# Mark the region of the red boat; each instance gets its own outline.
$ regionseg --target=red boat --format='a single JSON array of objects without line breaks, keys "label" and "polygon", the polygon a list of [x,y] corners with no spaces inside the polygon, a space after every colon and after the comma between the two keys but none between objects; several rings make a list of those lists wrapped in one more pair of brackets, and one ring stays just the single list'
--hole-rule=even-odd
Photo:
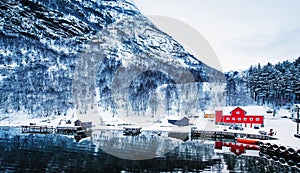
[{"label": "red boat", "polygon": [[259,144],[259,140],[255,139],[245,138],[236,138],[236,141],[239,143],[250,144],[254,145],[258,145]]}]

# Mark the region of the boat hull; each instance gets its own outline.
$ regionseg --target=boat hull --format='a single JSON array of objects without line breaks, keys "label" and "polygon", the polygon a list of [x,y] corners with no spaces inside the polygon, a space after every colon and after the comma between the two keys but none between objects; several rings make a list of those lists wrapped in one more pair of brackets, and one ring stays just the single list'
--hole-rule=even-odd
[{"label": "boat hull", "polygon": [[239,143],[250,144],[255,145],[259,145],[259,140],[254,139],[236,138],[236,141]]}]

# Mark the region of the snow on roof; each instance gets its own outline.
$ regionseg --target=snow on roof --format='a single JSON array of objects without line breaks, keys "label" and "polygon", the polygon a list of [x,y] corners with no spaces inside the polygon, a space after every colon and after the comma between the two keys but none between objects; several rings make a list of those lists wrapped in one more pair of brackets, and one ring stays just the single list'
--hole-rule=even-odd
[{"label": "snow on roof", "polygon": [[213,114],[215,113],[211,110],[206,110],[205,109],[204,114]]},{"label": "snow on roof", "polygon": [[170,120],[180,120],[184,118],[185,118],[189,119],[185,116],[169,116],[171,115],[167,116],[166,115],[165,119]]},{"label": "snow on roof", "polygon": [[223,115],[231,115],[231,111],[238,107],[239,107],[244,110],[246,111],[246,115],[266,115],[266,108],[262,106],[235,106],[231,107],[224,107],[220,109],[223,110]]}]

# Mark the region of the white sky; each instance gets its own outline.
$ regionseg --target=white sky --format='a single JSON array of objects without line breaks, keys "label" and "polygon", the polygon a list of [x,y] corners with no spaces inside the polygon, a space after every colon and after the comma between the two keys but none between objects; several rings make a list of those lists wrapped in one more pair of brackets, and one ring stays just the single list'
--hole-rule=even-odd
[{"label": "white sky", "polygon": [[300,56],[300,15],[299,11],[300,5],[300,0],[134,0],[137,6],[144,15],[160,15],[177,19],[188,24],[201,33],[208,41],[216,53],[221,65],[223,71],[246,69],[253,65],[260,63],[263,65],[269,62],[274,64],[280,61],[287,60],[294,60]]}]

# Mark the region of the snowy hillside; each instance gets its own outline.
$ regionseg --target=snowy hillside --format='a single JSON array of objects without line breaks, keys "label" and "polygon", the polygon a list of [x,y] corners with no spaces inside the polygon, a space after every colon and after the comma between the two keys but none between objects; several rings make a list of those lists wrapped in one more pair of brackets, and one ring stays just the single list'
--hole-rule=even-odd
[{"label": "snowy hillside", "polygon": [[260,105],[268,105],[271,107],[279,109],[281,107],[289,109],[293,104],[300,102],[300,80],[299,76],[300,72],[300,57],[292,61],[287,61],[279,62],[275,64],[268,63],[267,65],[262,66],[259,64],[256,66],[252,66],[247,70],[242,71],[238,72],[228,72],[225,74],[227,86],[226,87],[226,104],[231,106],[238,105],[247,105],[251,104],[256,103]]},{"label": "snowy hillside", "polygon": [[16,112],[21,112],[37,116],[66,115],[72,108],[79,114],[84,114],[97,108],[108,110],[115,114],[124,114],[144,115],[148,113],[154,116],[157,114],[178,113],[190,114],[199,110],[203,110],[212,105],[222,104],[222,92],[224,79],[222,73],[205,65],[187,51],[171,37],[157,28],[146,18],[142,15],[131,1],[121,0],[114,1],[110,0],[18,0],[0,1],[0,108],[1,114],[10,114]]}]

